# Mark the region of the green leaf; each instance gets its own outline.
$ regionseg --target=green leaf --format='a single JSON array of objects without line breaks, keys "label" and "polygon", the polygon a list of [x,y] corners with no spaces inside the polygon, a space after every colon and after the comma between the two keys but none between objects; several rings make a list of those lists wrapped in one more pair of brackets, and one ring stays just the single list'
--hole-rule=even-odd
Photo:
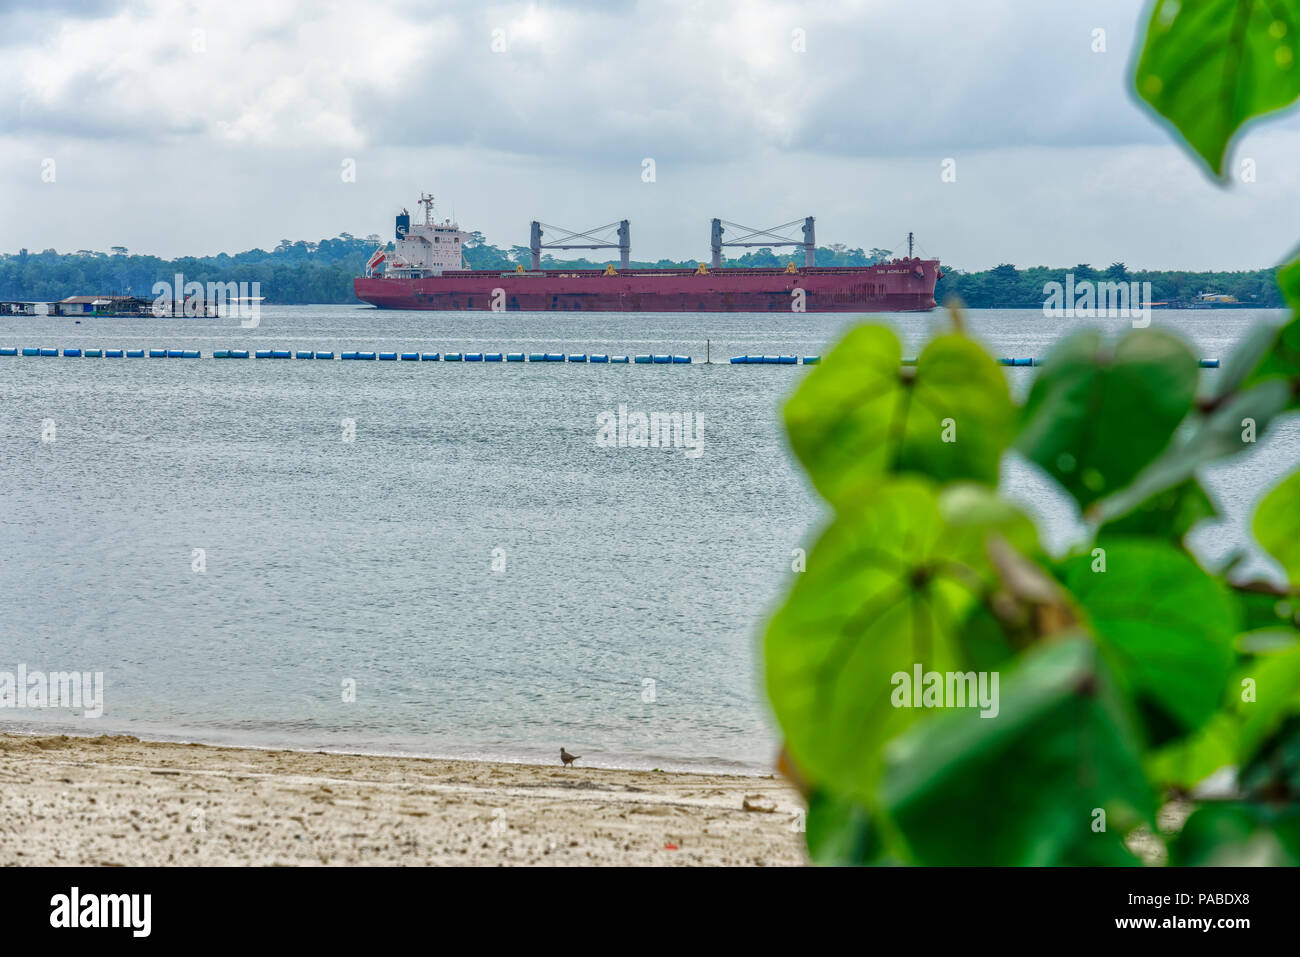
[{"label": "green leaf", "polygon": [[1256,804],[1226,803],[1203,806],[1191,815],[1170,847],[1170,864],[1180,866],[1293,866],[1300,863],[1300,809],[1293,806],[1277,809]]},{"label": "green leaf", "polygon": [[1285,298],[1293,310],[1300,311],[1300,257],[1279,267],[1276,276],[1277,283]]},{"label": "green leaf", "polygon": [[1131,331],[1114,346],[1104,342],[1100,333],[1090,330],[1074,334],[1054,349],[1030,391],[1016,447],[1055,477],[1083,507],[1127,485],[1167,444],[1194,402],[1198,371],[1197,360],[1185,344],[1175,336],[1157,329]]},{"label": "green leaf", "polygon": [[1103,523],[1125,515],[1152,497],[1186,482],[1202,466],[1253,447],[1252,437],[1256,441],[1264,435],[1272,420],[1287,409],[1292,390],[1287,382],[1276,380],[1265,382],[1229,398],[1206,416],[1196,416],[1186,437],[1177,440],[1141,473],[1131,485],[1095,503],[1089,510],[1088,518]]},{"label": "green leaf", "polygon": [[1026,554],[1038,549],[1033,524],[1009,507],[994,505],[991,491],[957,487],[940,496],[929,482],[908,477],[885,482],[865,502],[845,506],[811,552],[786,601],[770,622],[765,641],[766,683],[794,765],[810,783],[871,803],[879,772],[881,746],[915,719],[918,709],[893,706],[894,675],[900,671],[911,677],[915,663],[927,671],[957,670],[967,658],[956,640],[963,622],[993,577],[984,544],[994,530]]},{"label": "green leaf", "polygon": [[1219,513],[1204,487],[1195,479],[1189,479],[1180,485],[1161,491],[1136,506],[1128,514],[1106,524],[1099,530],[1098,544],[1105,544],[1106,539],[1115,536],[1142,536],[1180,542],[1197,522],[1215,518]]},{"label": "green leaf", "polygon": [[1254,534],[1261,546],[1281,564],[1292,586],[1300,589],[1300,471],[1297,471],[1274,488],[1257,507],[1253,523]]},{"label": "green leaf", "polygon": [[883,862],[885,850],[867,809],[862,803],[851,799],[837,797],[820,789],[809,798],[806,820],[806,840],[811,859],[818,864],[840,866],[858,866]]},{"label": "green leaf", "polygon": [[[1087,638],[1068,638],[1032,649],[1000,682],[1000,711],[994,719],[955,709],[926,718],[889,745],[887,774],[883,786],[883,807],[908,844],[916,863],[931,865],[1112,865],[1137,863],[1123,843],[1123,835],[1136,824],[1153,819],[1154,801],[1141,769],[1136,736],[1095,647]],[[1106,812],[1105,830],[1094,830],[1098,808]]]},{"label": "green leaf", "polygon": [[1251,761],[1297,705],[1300,692],[1300,648],[1290,645],[1244,662],[1227,683],[1223,708],[1195,734],[1168,745],[1152,756],[1149,766],[1151,780],[1189,790],[1220,769],[1229,766],[1241,767]]},{"label": "green leaf", "polygon": [[1280,384],[1289,387],[1290,401],[1287,407],[1291,409],[1300,408],[1297,394],[1300,390],[1300,318],[1296,318],[1274,332],[1267,351],[1254,369],[1245,379],[1243,387],[1255,386],[1261,383]]},{"label": "green leaf", "polygon": [[1258,368],[1273,348],[1280,325],[1270,322],[1261,322],[1253,325],[1242,337],[1217,372],[1206,380],[1213,386],[1210,392],[1211,399],[1220,399],[1241,389],[1248,378]]},{"label": "green leaf", "polygon": [[[901,366],[901,348],[894,332],[878,324],[856,327],[805,379],[784,410],[791,445],[820,492],[835,506],[859,496],[886,473],[919,472],[937,480],[970,479],[992,486],[997,483],[999,458],[1011,436],[1014,412],[1004,371],[974,342],[960,335],[945,335],[930,341],[913,368]],[[945,441],[945,431],[956,440]]]},{"label": "green leaf", "polygon": [[1188,732],[1201,726],[1217,709],[1234,661],[1232,643],[1239,626],[1239,611],[1227,588],[1203,571],[1190,556],[1166,542],[1135,538],[1110,540],[1105,547],[1105,571],[1094,572],[1095,561],[1089,554],[1070,560],[1065,567],[1065,582],[1088,616],[1101,646],[1109,653],[1121,686],[1136,696],[1140,704]]},{"label": "green leaf", "polygon": [[1235,591],[1243,612],[1243,630],[1248,631],[1271,629],[1294,629],[1300,626],[1300,603],[1293,598],[1279,595],[1271,585],[1260,584],[1256,585],[1238,586]]},{"label": "green leaf", "polygon": [[[1277,730],[1259,746],[1253,757],[1238,773],[1239,785],[1246,796],[1265,800],[1297,802],[1300,797],[1300,715],[1293,712],[1286,715]],[[1290,705],[1296,704],[1293,698]]]},{"label": "green leaf", "polygon": [[1180,132],[1185,140],[1216,175],[1224,178],[1229,143],[1243,124],[1254,117],[1283,108],[1300,96],[1300,63],[1296,63],[1300,38],[1300,4],[1293,0],[1158,0],[1153,9],[1135,78],[1137,93]]},{"label": "green leaf", "polygon": [[[1218,395],[1223,395],[1237,388],[1247,388],[1273,380],[1284,380],[1291,388],[1290,409],[1300,408],[1300,315],[1281,327],[1266,323],[1253,327],[1224,366],[1219,377]],[[1300,258],[1277,269],[1277,282],[1284,296],[1295,312],[1300,313]]]}]

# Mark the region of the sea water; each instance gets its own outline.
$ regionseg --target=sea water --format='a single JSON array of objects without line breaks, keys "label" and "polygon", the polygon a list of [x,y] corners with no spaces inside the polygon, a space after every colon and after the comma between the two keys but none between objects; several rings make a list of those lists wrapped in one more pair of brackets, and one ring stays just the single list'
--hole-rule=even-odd
[{"label": "sea water", "polygon": [[[74,708],[0,710],[0,728],[109,732],[213,742],[549,762],[562,744],[592,765],[768,771],[780,740],[762,691],[760,632],[794,577],[795,549],[809,548],[827,513],[789,453],[779,420],[781,404],[808,371],[803,365],[727,365],[731,354],[824,354],[856,317],[841,315],[462,313],[382,311],[356,306],[265,307],[255,329],[227,319],[0,319],[0,346],[202,349],[205,359],[0,358],[0,668],[104,674],[103,716],[85,719]],[[1196,544],[1212,559],[1252,545],[1244,523],[1260,492],[1300,461],[1300,428],[1288,420],[1230,468],[1208,473],[1227,522],[1196,533]],[[369,362],[207,359],[220,349],[690,354],[692,365]],[[1039,357],[1084,320],[1048,319],[1035,310],[971,310],[967,323],[996,356]],[[1004,490],[1039,518],[1048,545],[1060,552],[1080,533],[1073,504],[1031,465],[1006,458]],[[1184,333],[1202,358],[1225,358],[1252,323],[1281,312],[1155,311],[1152,324]],[[701,455],[675,444],[600,443],[601,424],[622,410],[696,422]],[[890,316],[911,355],[947,318],[939,312]],[[1007,369],[1014,390],[1023,394],[1036,370]],[[1095,321],[1118,334],[1125,320]]]}]

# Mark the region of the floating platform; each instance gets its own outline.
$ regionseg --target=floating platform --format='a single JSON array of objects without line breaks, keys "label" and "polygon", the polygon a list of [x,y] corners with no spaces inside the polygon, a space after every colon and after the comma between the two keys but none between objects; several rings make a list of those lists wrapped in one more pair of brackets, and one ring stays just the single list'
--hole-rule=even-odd
[{"label": "floating platform", "polygon": [[[656,354],[622,355],[550,352],[506,352],[472,353],[448,352],[344,351],[336,355],[340,360],[361,360],[443,362],[623,364],[681,365],[695,364],[694,356],[681,354]],[[153,348],[143,349],[57,347],[0,347],[0,357],[135,358],[203,358],[201,350]],[[212,352],[212,359],[247,359],[251,355],[258,359],[300,359],[335,360],[336,353],[332,351],[273,349],[223,349]],[[730,357],[729,365],[815,365],[821,362],[821,355],[740,355]],[[1038,357],[1002,357],[995,360],[1001,365],[1009,367],[1041,367],[1046,360]],[[1200,368],[1220,368],[1220,359],[1198,359]],[[902,366],[917,366],[917,357],[905,357],[900,360]]]}]

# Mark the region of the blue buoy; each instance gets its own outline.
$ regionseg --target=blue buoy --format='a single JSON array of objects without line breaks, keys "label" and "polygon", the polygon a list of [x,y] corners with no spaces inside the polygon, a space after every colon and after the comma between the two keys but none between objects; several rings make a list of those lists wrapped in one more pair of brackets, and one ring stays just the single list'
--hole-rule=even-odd
[{"label": "blue buoy", "polygon": [[616,355],[610,357],[610,362],[614,364],[628,364],[629,360],[629,357],[625,355]]},{"label": "blue buoy", "polygon": [[691,356],[676,355],[672,355],[672,364],[690,364],[692,360]]},{"label": "blue buoy", "polygon": [[183,358],[201,358],[201,352],[198,350],[185,350],[181,353]]},{"label": "blue buoy", "polygon": [[84,357],[93,357],[95,358],[102,357],[102,350],[98,349],[88,349],[84,351]]},{"label": "blue buoy", "polygon": [[608,354],[592,354],[590,357],[590,363],[608,363],[609,359]]},{"label": "blue buoy", "polygon": [[748,363],[748,356],[733,356],[730,360],[730,364],[744,364]]},{"label": "blue buoy", "polygon": [[163,349],[151,349],[147,351],[150,358],[160,358],[167,357],[167,350]]},{"label": "blue buoy", "polygon": [[649,355],[636,355],[634,358],[634,364],[650,364],[653,358]]},{"label": "blue buoy", "polygon": [[143,358],[146,352],[142,349],[137,349],[133,350],[129,349],[126,352],[126,357],[131,358]]},{"label": "blue buoy", "polygon": [[318,360],[334,360],[334,353],[331,351],[317,351],[314,357]]},{"label": "blue buoy", "polygon": [[18,351],[17,347],[0,347],[0,356],[18,356]]},{"label": "blue buoy", "polygon": [[216,350],[213,354],[213,359],[225,359],[230,358],[229,351],[227,350]]},{"label": "blue buoy", "polygon": [[797,357],[793,355],[782,355],[778,357],[779,364],[797,364]]},{"label": "blue buoy", "polygon": [[170,349],[166,351],[168,357],[177,358],[181,358],[185,357],[185,351],[178,349]]},{"label": "blue buoy", "polygon": [[357,353],[354,351],[346,351],[341,354],[341,360],[357,360]]},{"label": "blue buoy", "polygon": [[378,355],[378,359],[384,361],[397,361],[397,353],[395,352],[380,352]]},{"label": "blue buoy", "polygon": [[104,353],[105,357],[110,358],[122,358],[124,354],[122,349],[106,349]]},{"label": "blue buoy", "polygon": [[64,348],[62,353],[64,357],[82,357],[82,349],[74,349]]},{"label": "blue buoy", "polygon": [[775,355],[763,355],[761,358],[762,364],[779,364],[780,357]]},{"label": "blue buoy", "polygon": [[484,353],[484,361],[489,362],[502,362],[502,353]]},{"label": "blue buoy", "polygon": [[1199,362],[1200,367],[1207,368],[1218,368],[1220,365],[1220,360],[1216,359],[1201,359]]},{"label": "blue buoy", "polygon": [[295,351],[295,359],[314,359],[315,355],[314,351]]},{"label": "blue buoy", "polygon": [[451,352],[444,354],[444,360],[450,362],[457,362],[462,361],[462,354],[458,352],[450,353]]},{"label": "blue buoy", "polygon": [[511,362],[521,362],[525,361],[524,353],[520,352],[506,353],[506,361]]},{"label": "blue buoy", "polygon": [[24,347],[21,351],[22,356],[39,356],[42,351],[38,348],[28,348]]},{"label": "blue buoy", "polygon": [[654,364],[671,364],[672,359],[671,355],[667,355],[653,354],[652,359]]},{"label": "blue buoy", "polygon": [[471,362],[481,362],[483,358],[482,353],[466,353],[464,357],[464,361]]},{"label": "blue buoy", "polygon": [[399,358],[403,361],[419,361],[421,355],[417,352],[402,352]]},{"label": "blue buoy", "polygon": [[533,362],[545,362],[545,353],[530,353],[528,357],[528,361]]},{"label": "blue buoy", "polygon": [[812,365],[819,364],[820,360],[820,356],[814,356],[805,356],[803,359],[803,363],[806,365]]},{"label": "blue buoy", "polygon": [[421,353],[421,361],[428,362],[433,362],[440,361],[441,357],[440,353],[436,352],[430,353]]},{"label": "blue buoy", "polygon": [[586,354],[569,354],[568,358],[568,362],[583,363],[588,362]]},{"label": "blue buoy", "polygon": [[372,351],[358,351],[355,355],[356,360],[363,360],[372,361],[376,359],[376,353]]},{"label": "blue buoy", "polygon": [[59,356],[59,350],[56,348],[52,349],[48,348],[42,348],[40,351],[40,355],[45,357]]},{"label": "blue buoy", "polygon": [[271,358],[272,352],[271,350],[255,350],[254,353],[255,358],[261,359],[266,358]]},{"label": "blue buoy", "polygon": [[545,361],[550,362],[563,362],[565,357],[563,353],[545,353]]},{"label": "blue buoy", "polygon": [[234,358],[245,359],[249,358],[249,350],[229,350],[229,357]]}]

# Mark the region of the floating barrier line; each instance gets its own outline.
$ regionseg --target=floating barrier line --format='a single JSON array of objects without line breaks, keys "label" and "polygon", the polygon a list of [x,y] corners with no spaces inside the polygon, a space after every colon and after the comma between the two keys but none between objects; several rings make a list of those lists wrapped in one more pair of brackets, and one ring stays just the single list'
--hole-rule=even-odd
[{"label": "floating barrier line", "polygon": [[[514,352],[471,353],[449,352],[343,351],[336,356],[340,360],[426,362],[508,363],[521,362],[537,363],[671,365],[694,364],[693,356],[674,354],[640,354],[634,356],[584,353]],[[200,350],[168,349],[76,348],[16,347],[0,347],[0,357],[133,358],[205,358]],[[212,352],[212,359],[278,359],[335,360],[336,354],[332,351],[261,349],[223,349]],[[821,355],[743,355],[730,357],[730,364],[793,365],[815,365],[821,363]],[[1044,365],[1045,360],[1038,357],[1001,357],[996,360],[1000,365],[1012,367],[1035,367]],[[1201,359],[1197,361],[1201,368],[1220,368],[1220,359]],[[902,366],[917,366],[917,357],[905,357],[900,360]]]}]

